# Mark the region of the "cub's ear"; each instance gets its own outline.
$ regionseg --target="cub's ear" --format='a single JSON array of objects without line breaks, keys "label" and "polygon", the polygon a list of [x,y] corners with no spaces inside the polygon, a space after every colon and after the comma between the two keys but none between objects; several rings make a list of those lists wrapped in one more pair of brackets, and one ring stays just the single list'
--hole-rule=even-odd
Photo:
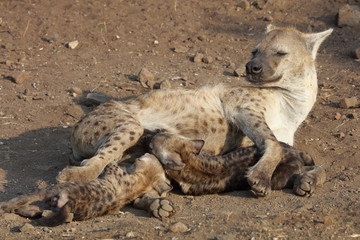
[{"label": "cub's ear", "polygon": [[276,29],[277,27],[271,24],[267,25],[265,33],[266,32],[267,33],[271,32],[271,31]]},{"label": "cub's ear", "polygon": [[161,181],[158,185],[155,186],[155,189],[161,197],[165,197],[167,193],[173,189],[173,188],[170,184],[165,181]]},{"label": "cub's ear", "polygon": [[168,153],[162,160],[162,158],[160,159],[163,164],[171,169],[176,170],[180,170],[184,168],[185,166],[185,165],[182,161],[182,160],[178,154],[172,153]]},{"label": "cub's ear", "polygon": [[203,147],[205,143],[205,141],[203,140],[191,140],[191,142],[196,151],[196,152],[194,153],[199,154]]},{"label": "cub's ear", "polygon": [[333,31],[333,29],[329,29],[327,30],[322,32],[316,33],[312,33],[304,34],[304,35],[306,42],[307,47],[311,55],[314,60],[316,59],[317,52],[321,44]]}]

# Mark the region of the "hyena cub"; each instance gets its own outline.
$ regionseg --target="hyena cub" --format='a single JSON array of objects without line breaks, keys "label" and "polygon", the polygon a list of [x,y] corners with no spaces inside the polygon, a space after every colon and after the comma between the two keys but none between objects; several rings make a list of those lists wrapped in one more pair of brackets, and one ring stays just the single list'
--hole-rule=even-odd
[{"label": "hyena cub", "polygon": [[205,139],[204,149],[215,154],[226,153],[243,144],[246,136],[254,142],[262,153],[256,164],[248,169],[247,179],[253,191],[260,196],[267,196],[271,191],[271,178],[282,157],[282,148],[279,141],[292,145],[295,131],[308,114],[315,102],[318,88],[315,61],[318,48],[325,38],[331,34],[332,29],[323,32],[307,34],[291,28],[277,28],[269,25],[264,37],[254,49],[252,59],[246,64],[247,80],[254,85],[250,87],[236,87],[220,85],[204,87],[196,90],[164,90],[154,91],[129,99],[121,101],[109,101],[101,105],[84,117],[75,125],[71,134],[71,144],[74,159],[81,161],[81,167],[67,167],[58,175],[58,182],[75,181],[89,181],[96,178],[109,162],[120,160],[125,151],[137,144],[145,131],[164,130],[171,133],[194,139]]},{"label": "hyena cub", "polygon": [[[185,194],[191,194],[195,195],[224,192],[228,191],[249,189],[250,187],[246,179],[246,169],[251,166],[257,163],[261,157],[261,153],[255,146],[240,148],[224,155],[215,155],[201,149],[204,145],[204,140],[193,140],[167,133],[158,133],[152,140],[150,144],[152,151],[164,165],[167,176],[177,182]],[[284,143],[280,143],[283,153],[281,160],[274,172],[271,179],[271,189],[293,188],[295,194],[303,196],[312,194],[316,187],[322,185],[325,181],[326,177],[324,169],[319,166],[314,166],[314,162],[310,155],[303,151],[290,146]]]},{"label": "hyena cub", "polygon": [[[168,184],[162,166],[155,156],[150,154],[146,154],[136,160],[134,164],[126,171],[114,163],[109,164],[99,178],[88,183],[74,182],[63,183],[41,189],[29,194],[24,195],[17,197],[5,202],[0,202],[0,211],[9,212],[14,212],[26,217],[34,217],[41,216],[43,210],[35,202],[46,202],[55,210],[51,216],[40,219],[40,223],[44,225],[53,226],[59,225],[69,220],[84,220],[100,216],[117,212],[126,204],[134,200],[143,194],[154,189],[160,195],[171,190],[172,186]],[[167,204],[171,205],[173,203],[169,202]],[[172,206],[167,206],[172,209]]]}]

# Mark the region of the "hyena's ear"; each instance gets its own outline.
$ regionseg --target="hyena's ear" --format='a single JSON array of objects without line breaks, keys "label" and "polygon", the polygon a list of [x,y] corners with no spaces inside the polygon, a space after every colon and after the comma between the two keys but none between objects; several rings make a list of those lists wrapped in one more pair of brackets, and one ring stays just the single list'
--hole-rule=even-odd
[{"label": "hyena's ear", "polygon": [[307,47],[311,55],[314,60],[316,59],[317,52],[322,42],[332,33],[333,29],[329,29],[327,30],[322,32],[316,33],[312,33],[304,34],[304,35],[306,42]]},{"label": "hyena's ear", "polygon": [[205,143],[205,141],[203,140],[191,140],[191,142],[193,146],[195,149],[195,154],[199,154],[203,147]]},{"label": "hyena's ear", "polygon": [[266,33],[270,33],[269,32],[276,29],[277,27],[271,24],[270,24],[268,25],[267,25],[266,29]]},{"label": "hyena's ear", "polygon": [[165,181],[161,181],[158,185],[155,186],[155,189],[161,197],[165,197],[167,193],[173,189],[173,188],[170,184]]}]

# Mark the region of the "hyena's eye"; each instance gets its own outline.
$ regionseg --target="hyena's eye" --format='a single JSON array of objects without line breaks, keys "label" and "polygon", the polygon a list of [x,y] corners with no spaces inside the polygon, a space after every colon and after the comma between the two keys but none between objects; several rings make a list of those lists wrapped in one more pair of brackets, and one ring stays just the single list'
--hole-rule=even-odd
[{"label": "hyena's eye", "polygon": [[251,52],[253,56],[257,54],[258,53],[258,49],[255,49]]},{"label": "hyena's eye", "polygon": [[276,54],[278,56],[284,56],[288,54],[287,52],[283,51],[277,51]]}]

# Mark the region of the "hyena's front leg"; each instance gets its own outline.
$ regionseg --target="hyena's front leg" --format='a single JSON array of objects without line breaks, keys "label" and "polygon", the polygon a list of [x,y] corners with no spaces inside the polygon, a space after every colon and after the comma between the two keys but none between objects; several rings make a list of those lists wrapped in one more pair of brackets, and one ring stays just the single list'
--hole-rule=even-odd
[{"label": "hyena's front leg", "polygon": [[263,113],[255,111],[257,109],[241,108],[235,118],[235,120],[239,127],[243,132],[246,135],[252,140],[263,154],[259,161],[253,166],[249,168],[247,174],[246,174],[248,182],[255,194],[259,196],[266,196],[270,194],[271,190],[271,178],[282,157],[282,147],[267,124]]},{"label": "hyena's front leg", "polygon": [[92,180],[97,178],[104,169],[106,165],[115,160],[121,159],[124,152],[129,148],[136,144],[136,143],[143,134],[144,130],[140,123],[136,119],[132,118],[115,129],[113,133],[101,144],[94,156],[90,158],[83,161],[80,167],[75,166],[71,166],[67,167],[58,174],[57,181],[60,182],[67,182],[71,181],[76,182],[88,182]]},{"label": "hyena's front leg", "polygon": [[174,205],[173,204],[170,200],[163,196],[161,196],[154,190],[149,191],[149,192],[138,198],[134,201],[134,206],[137,208],[147,211],[155,217],[161,219],[165,218],[170,217],[175,213]]}]

